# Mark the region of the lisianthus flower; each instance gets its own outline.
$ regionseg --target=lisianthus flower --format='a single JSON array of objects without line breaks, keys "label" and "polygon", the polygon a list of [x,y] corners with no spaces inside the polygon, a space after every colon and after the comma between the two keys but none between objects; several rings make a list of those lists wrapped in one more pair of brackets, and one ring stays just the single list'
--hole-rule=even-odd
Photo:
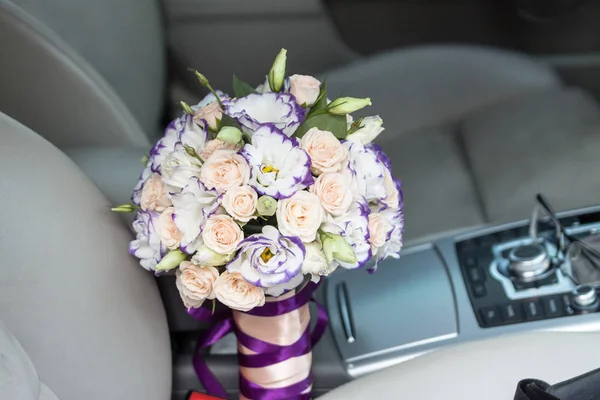
[{"label": "lisianthus flower", "polygon": [[143,170],[134,188],[131,196],[131,200],[134,205],[140,206],[141,202],[143,188],[144,184],[148,178],[153,174],[152,170],[150,166],[150,160],[147,164]]},{"label": "lisianthus flower", "polygon": [[[203,107],[204,107],[215,101],[216,101],[216,96],[212,93],[208,93],[198,104],[191,106],[191,107],[193,111],[196,111]],[[226,101],[230,99],[229,95],[220,90],[216,90],[217,95],[218,95],[221,100],[222,101]]]},{"label": "lisianthus flower", "polygon": [[375,258],[375,266],[370,271],[376,270],[378,263],[388,257],[398,258],[403,245],[404,223],[403,209],[394,209],[388,208],[379,213],[380,217],[386,221],[386,226],[390,226],[392,227],[391,231],[387,234],[385,243],[381,247],[373,249],[373,255]]},{"label": "lisianthus flower", "polygon": [[346,141],[342,144],[348,149],[348,167],[352,174],[353,180],[353,191],[358,195],[363,197],[369,202],[376,201],[384,199],[387,195],[385,188],[384,176],[386,168],[383,163],[379,160],[377,155],[371,147],[367,147],[358,142]]},{"label": "lisianthus flower", "polygon": [[157,227],[160,214],[153,211],[139,211],[133,223],[133,227],[136,234],[136,239],[130,242],[129,247],[129,253],[140,259],[140,265],[147,270],[154,270],[159,262],[168,251],[167,247],[162,244],[159,236]]},{"label": "lisianthus flower", "polygon": [[305,116],[305,110],[296,101],[293,95],[286,93],[280,93],[269,92],[261,94],[256,93],[225,103],[227,113],[238,121],[245,132],[251,134],[264,124],[271,124],[275,126],[288,136],[291,136],[304,120]]},{"label": "lisianthus flower", "polygon": [[201,172],[202,163],[199,159],[189,154],[182,144],[178,143],[173,151],[167,155],[162,164],[161,169],[162,170],[161,175],[169,193],[177,193],[187,185],[193,177],[199,177]]},{"label": "lisianthus flower", "polygon": [[188,254],[193,254],[202,243],[200,235],[203,226],[209,217],[217,211],[220,202],[220,198],[216,191],[207,189],[197,177],[192,177],[188,185],[179,193],[172,195],[172,200],[175,210],[173,214],[173,219],[176,226],[182,234],[181,241],[181,250]]},{"label": "lisianthus flower", "polygon": [[298,237],[284,236],[273,226],[264,226],[261,234],[255,234],[248,237],[241,242],[238,247],[239,251],[236,256],[227,266],[228,272],[238,272],[250,283],[256,286],[265,288],[265,293],[273,296],[277,296],[301,283],[303,278],[300,273],[306,252],[304,245]]},{"label": "lisianthus flower", "polygon": [[370,236],[368,227],[370,210],[367,203],[364,199],[359,199],[352,204],[346,214],[336,217],[329,217],[327,221],[323,225],[321,229],[325,232],[332,233],[344,237],[348,243],[353,249],[356,257],[356,261],[352,263],[340,260],[336,260],[340,266],[349,269],[354,269],[363,267],[372,256],[371,247],[369,240]]},{"label": "lisianthus flower", "polygon": [[276,199],[288,198],[297,192],[313,184],[314,179],[310,171],[311,161],[307,153],[299,147],[298,141],[294,138],[289,138],[273,125],[263,125],[252,135],[252,142],[242,147],[242,154],[246,159],[251,168],[250,186],[254,187],[259,194],[271,196]]}]

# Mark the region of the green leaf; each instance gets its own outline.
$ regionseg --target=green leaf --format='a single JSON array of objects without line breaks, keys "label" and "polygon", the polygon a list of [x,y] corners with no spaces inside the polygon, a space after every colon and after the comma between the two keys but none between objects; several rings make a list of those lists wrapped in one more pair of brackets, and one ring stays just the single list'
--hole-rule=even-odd
[{"label": "green leaf", "polygon": [[221,129],[228,126],[230,127],[234,127],[241,130],[241,128],[239,124],[235,119],[228,115],[224,113],[223,112],[222,117],[220,123],[220,129]]},{"label": "green leaf", "polygon": [[319,95],[318,95],[317,100],[316,100],[308,114],[308,117],[312,116],[312,115],[318,111],[320,111],[326,109],[327,105],[326,83],[326,79],[321,83]]},{"label": "green leaf", "polygon": [[316,127],[318,129],[332,132],[337,139],[345,139],[347,135],[347,121],[345,115],[333,115],[325,113],[309,116],[293,135],[299,138],[303,137],[306,132],[312,128]]},{"label": "green leaf", "polygon": [[244,97],[250,94],[255,93],[256,93],[255,89],[245,82],[240,79],[234,74],[233,77],[233,90],[235,97],[240,98],[240,97]]}]

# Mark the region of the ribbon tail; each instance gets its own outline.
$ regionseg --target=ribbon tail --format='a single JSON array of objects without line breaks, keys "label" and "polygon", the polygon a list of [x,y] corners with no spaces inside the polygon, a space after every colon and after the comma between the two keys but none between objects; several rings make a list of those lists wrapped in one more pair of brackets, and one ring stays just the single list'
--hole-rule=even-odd
[{"label": "ribbon tail", "polygon": [[194,354],[193,365],[196,373],[205,390],[210,394],[220,397],[227,398],[229,394],[210,370],[204,361],[202,354],[199,353],[201,349],[211,346],[228,334],[233,331],[233,324],[231,319],[227,319],[218,323],[201,336],[198,340]]},{"label": "ribbon tail", "polygon": [[313,298],[310,300],[315,303],[317,311],[317,320],[315,326],[311,335],[311,343],[313,347],[319,342],[326,330],[328,325],[329,320],[326,309]]}]

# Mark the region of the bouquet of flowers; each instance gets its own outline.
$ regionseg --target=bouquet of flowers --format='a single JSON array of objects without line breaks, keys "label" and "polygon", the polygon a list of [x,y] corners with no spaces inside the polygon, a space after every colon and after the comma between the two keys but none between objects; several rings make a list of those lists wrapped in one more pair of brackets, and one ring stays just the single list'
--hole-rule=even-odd
[{"label": "bouquet of flowers", "polygon": [[[191,314],[208,300],[217,301],[231,309],[247,315],[235,318],[236,324],[271,302],[292,297],[339,268],[356,269],[365,267],[371,258],[370,272],[386,257],[398,257],[402,246],[403,210],[401,182],[393,177],[389,158],[373,141],[384,129],[378,116],[353,118],[351,113],[370,105],[370,100],[347,97],[328,100],[325,83],[310,76],[296,75],[286,76],[286,51],[282,49],[262,85],[254,88],[234,76],[233,97],[213,88],[204,75],[196,72],[198,79],[211,93],[193,107],[182,102],[183,114],[170,123],[164,135],[151,150],[130,204],[116,207],[114,211],[137,211],[133,226],[137,235],[128,248],[145,269],[159,273],[175,269],[177,287],[186,308]],[[263,382],[257,390],[270,386]],[[260,397],[255,391],[251,396]]]}]

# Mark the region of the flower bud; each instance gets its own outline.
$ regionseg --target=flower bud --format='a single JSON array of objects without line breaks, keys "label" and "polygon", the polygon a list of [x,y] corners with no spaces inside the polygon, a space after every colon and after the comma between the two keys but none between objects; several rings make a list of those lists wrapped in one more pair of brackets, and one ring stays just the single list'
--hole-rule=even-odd
[{"label": "flower bud", "polygon": [[276,213],[277,207],[277,202],[274,198],[270,196],[265,195],[258,198],[258,200],[256,208],[259,215],[264,216],[272,216]]},{"label": "flower bud", "polygon": [[185,102],[184,101],[180,101],[180,104],[185,113],[189,115],[193,114],[194,112],[190,106]]},{"label": "flower bud", "polygon": [[341,97],[343,98],[338,98],[329,103],[327,107],[327,111],[332,114],[339,115],[344,115],[352,113],[372,104],[370,98],[363,98]]},{"label": "flower bud", "polygon": [[111,208],[111,211],[115,212],[126,213],[137,211],[139,208],[138,206],[131,204],[125,204]]},{"label": "flower bud", "polygon": [[242,134],[241,130],[235,127],[229,126],[225,126],[218,133],[216,138],[226,143],[234,145],[239,143],[242,139]]},{"label": "flower bud", "polygon": [[195,71],[195,74],[201,85],[208,88],[210,85],[208,80],[204,75],[197,71]]},{"label": "flower bud", "polygon": [[354,263],[357,261],[355,253],[353,249],[342,236],[336,234],[326,233],[321,233],[321,239],[324,253],[329,264],[334,260],[337,260],[348,263]]},{"label": "flower bud", "polygon": [[226,264],[232,259],[235,253],[225,254],[227,255],[220,254],[212,250],[206,245],[201,245],[196,252],[192,258],[192,262],[200,266],[210,266],[214,267],[221,266]]},{"label": "flower bud", "polygon": [[286,57],[287,50],[282,48],[279,54],[278,54],[268,75],[269,86],[273,92],[280,92],[283,86],[285,78],[286,64],[287,55]]},{"label": "flower bud", "polygon": [[188,256],[180,250],[176,249],[171,251],[166,255],[161,260],[156,267],[156,271],[168,271],[172,269],[177,268]]}]

